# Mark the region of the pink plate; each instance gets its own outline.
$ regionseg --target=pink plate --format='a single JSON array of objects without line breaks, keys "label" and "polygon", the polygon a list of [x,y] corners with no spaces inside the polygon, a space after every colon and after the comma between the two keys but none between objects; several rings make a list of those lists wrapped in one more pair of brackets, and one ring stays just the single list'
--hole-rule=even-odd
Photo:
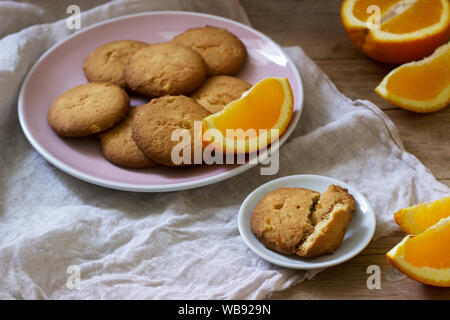
[{"label": "pink plate", "polygon": [[[172,191],[193,188],[217,182],[239,174],[251,168],[255,164],[198,166],[179,168],[158,167],[141,170],[127,169],[113,165],[102,157],[97,138],[68,139],[60,137],[54,133],[47,123],[46,116],[51,103],[63,92],[77,85],[87,82],[82,71],[83,62],[88,53],[103,44],[116,40],[127,39],[141,40],[149,43],[164,42],[188,28],[209,25],[225,28],[239,37],[247,47],[249,58],[244,68],[237,76],[253,84],[266,77],[287,77],[292,87],[294,96],[294,116],[287,130],[280,140],[280,146],[293,131],[300,117],[303,101],[303,90],[300,76],[294,64],[278,45],[261,33],[234,21],[211,15],[187,12],[163,11],[125,16],[100,23],[79,32],[48,50],[36,63],[27,76],[20,91],[18,112],[21,125],[26,137],[32,145],[46,160],[67,173],[85,181],[110,188],[133,191],[151,192]],[[132,98],[132,106],[148,102],[138,98]]]}]

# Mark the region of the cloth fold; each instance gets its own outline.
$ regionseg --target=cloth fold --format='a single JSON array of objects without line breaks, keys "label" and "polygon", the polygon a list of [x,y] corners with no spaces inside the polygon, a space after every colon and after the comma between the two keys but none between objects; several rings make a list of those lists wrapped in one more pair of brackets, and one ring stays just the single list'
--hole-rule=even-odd
[{"label": "cloth fold", "polygon": [[[376,237],[387,235],[396,228],[391,215],[397,210],[420,201],[428,201],[450,194],[449,188],[439,183],[415,157],[405,151],[395,127],[385,114],[369,101],[361,100],[352,101],[341,94],[311,59],[298,47],[284,48],[297,66],[303,79],[305,98],[303,114],[297,127],[280,151],[280,170],[276,176],[261,176],[257,167],[226,181],[197,189],[170,193],[144,194],[111,190],[83,182],[56,169],[35,152],[22,133],[17,117],[17,99],[20,86],[28,70],[44,51],[73,32],[65,29],[65,19],[49,23],[66,15],[63,11],[70,1],[62,1],[54,8],[38,0],[25,3],[6,1],[0,5],[0,68],[0,214],[0,298],[51,299],[260,299],[314,276],[318,271],[297,271],[277,267],[261,259],[248,248],[240,237],[237,226],[237,214],[240,204],[251,191],[267,181],[292,174],[319,174],[343,180],[362,192],[368,199],[377,215]],[[237,1],[199,1],[195,0],[151,1],[138,0],[109,2],[98,6],[102,1],[78,0],[82,9],[82,27],[124,14],[154,10],[173,9],[208,12],[248,23],[244,10]],[[25,13],[34,19],[12,19]],[[72,284],[78,274],[80,287]]]}]

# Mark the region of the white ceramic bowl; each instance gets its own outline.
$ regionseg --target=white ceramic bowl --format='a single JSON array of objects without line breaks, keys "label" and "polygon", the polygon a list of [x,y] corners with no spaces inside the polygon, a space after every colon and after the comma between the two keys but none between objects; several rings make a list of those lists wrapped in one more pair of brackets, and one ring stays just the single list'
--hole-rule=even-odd
[{"label": "white ceramic bowl", "polygon": [[[329,267],[345,262],[358,254],[368,245],[374,234],[376,223],[375,215],[367,199],[360,193],[352,187],[341,181],[322,176],[312,175],[295,175],[281,178],[271,181],[259,187],[250,194],[244,201],[239,211],[238,220],[239,230],[242,237],[248,246],[257,254],[262,258],[274,264],[284,267],[296,269],[315,269]],[[313,190],[323,193],[331,184],[335,184],[347,189],[354,197],[356,204],[356,209],[352,214],[352,220],[341,245],[333,254],[320,256],[315,258],[304,258],[297,256],[288,256],[268,249],[252,234],[250,226],[250,218],[253,211],[261,199],[268,193],[278,188],[293,187],[299,187]]]}]

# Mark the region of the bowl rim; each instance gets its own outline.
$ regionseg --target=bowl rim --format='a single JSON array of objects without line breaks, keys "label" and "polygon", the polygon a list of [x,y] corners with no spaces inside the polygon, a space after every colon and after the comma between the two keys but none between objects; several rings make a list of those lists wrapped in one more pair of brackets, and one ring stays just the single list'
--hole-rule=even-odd
[{"label": "bowl rim", "polygon": [[[261,185],[250,193],[243,202],[239,210],[238,217],[238,226],[240,234],[247,246],[255,253],[262,258],[276,265],[292,269],[305,270],[311,270],[329,267],[337,265],[349,260],[357,255],[366,248],[372,239],[376,228],[376,216],[366,197],[356,189],[344,182],[330,177],[318,175],[304,174],[287,176],[275,179]],[[261,249],[253,245],[246,235],[253,236],[253,233],[245,227],[246,223],[246,219],[250,219],[251,213],[246,213],[250,201],[261,193],[263,189],[270,187],[272,185],[276,185],[281,181],[289,181],[297,179],[313,179],[325,181],[330,184],[335,184],[347,189],[354,195],[359,207],[365,207],[366,218],[369,222],[369,231],[362,242],[355,247],[344,254],[332,260],[321,262],[313,262],[313,258],[308,258],[311,262],[305,260],[300,263],[292,262],[288,262],[280,260],[270,253],[281,254],[266,248]],[[275,187],[272,191],[276,189]]]}]

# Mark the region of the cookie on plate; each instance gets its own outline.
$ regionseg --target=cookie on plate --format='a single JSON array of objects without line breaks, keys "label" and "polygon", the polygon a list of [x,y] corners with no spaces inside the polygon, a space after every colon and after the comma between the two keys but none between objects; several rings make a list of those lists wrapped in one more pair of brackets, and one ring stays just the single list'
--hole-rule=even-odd
[{"label": "cookie on plate", "polygon": [[319,201],[313,214],[312,221],[314,225],[314,230],[298,248],[297,255],[307,257],[316,257],[325,254],[331,254],[340,246],[342,242],[348,227],[352,219],[352,211],[354,211],[356,206],[353,196],[347,192],[347,190],[335,185],[331,185],[321,196]]},{"label": "cookie on plate", "polygon": [[307,236],[313,232],[313,226],[309,218],[312,209],[320,197],[320,193],[311,190],[300,188],[281,188],[268,193],[257,205],[252,214],[250,223],[253,234],[268,248],[288,255],[292,255],[296,253],[298,244],[302,242]]},{"label": "cookie on plate", "polygon": [[117,165],[130,168],[148,168],[157,165],[156,163],[145,156],[136,145],[132,137],[132,126],[131,126],[133,117],[140,108],[144,108],[145,104],[141,106],[132,107],[125,119],[116,126],[109,130],[100,134],[101,151],[105,158],[111,162]]},{"label": "cookie on plate", "polygon": [[[194,163],[194,139],[200,139],[200,136],[196,137],[196,132],[194,132],[194,121],[200,121],[200,128],[202,119],[210,114],[199,104],[194,100],[185,96],[165,96],[153,100],[142,108],[138,110],[133,118],[132,127],[132,133],[134,141],[140,150],[149,158],[158,163],[168,166],[182,166]],[[179,141],[172,141],[172,135],[176,129],[186,129],[178,131],[181,134],[188,134],[185,140],[187,148],[174,149],[181,159],[172,159],[172,149],[177,146],[180,147],[181,137]],[[201,139],[196,144],[201,147]],[[184,150],[189,150],[189,154],[184,154]]]},{"label": "cookie on plate", "polygon": [[185,46],[174,43],[159,43],[149,45],[143,48],[131,58],[124,70],[124,78],[127,85],[133,90],[150,97],[158,97],[166,95],[184,95],[189,94],[201,86],[206,77],[206,64],[202,57],[195,51]]},{"label": "cookie on plate", "polygon": [[212,113],[216,113],[222,110],[228,103],[241,97],[243,93],[251,88],[251,84],[243,80],[230,76],[220,75],[222,76],[214,76],[207,78],[203,85],[190,96],[199,103],[207,110]]},{"label": "cookie on plate", "polygon": [[318,224],[321,219],[329,213],[330,213],[335,205],[340,204],[347,205],[354,210],[355,206],[355,201],[352,195],[348,193],[348,190],[336,185],[330,185],[324,193],[322,193],[320,200],[317,205],[311,217],[311,219],[314,225]]},{"label": "cookie on plate", "polygon": [[92,51],[85,60],[83,67],[83,70],[87,79],[92,82],[105,82],[110,83],[124,87],[126,86],[123,76],[123,71],[130,58],[139,50],[148,45],[147,43],[134,40],[122,40],[108,43]]},{"label": "cookie on plate", "polygon": [[83,84],[70,89],[62,94],[54,101],[49,110],[47,118],[49,124],[58,135],[69,137],[79,137],[86,136],[107,130],[122,120],[126,115],[129,108],[129,97],[121,87],[107,83],[99,83],[94,82]]},{"label": "cookie on plate", "polygon": [[246,48],[239,38],[225,29],[209,26],[204,27],[192,28],[187,30],[173,38],[172,42],[178,43],[189,47],[200,53],[206,62],[208,70],[208,75],[231,75],[235,74],[241,70],[246,60],[247,54]]}]

